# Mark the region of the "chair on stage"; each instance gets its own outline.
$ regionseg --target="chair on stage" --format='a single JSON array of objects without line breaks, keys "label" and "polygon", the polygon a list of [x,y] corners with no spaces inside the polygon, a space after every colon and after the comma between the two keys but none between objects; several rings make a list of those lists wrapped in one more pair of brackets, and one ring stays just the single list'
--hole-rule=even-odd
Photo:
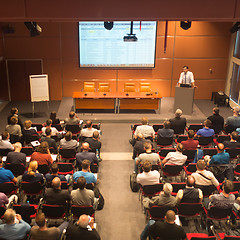
[{"label": "chair on stage", "polygon": [[151,92],[151,87],[150,83],[140,83],[139,93],[140,92]]},{"label": "chair on stage", "polygon": [[124,86],[124,92],[136,92],[136,87],[135,83],[125,83]]},{"label": "chair on stage", "polygon": [[99,83],[99,92],[110,92],[110,87],[109,83]]},{"label": "chair on stage", "polygon": [[84,82],[84,92],[95,92],[95,82]]}]

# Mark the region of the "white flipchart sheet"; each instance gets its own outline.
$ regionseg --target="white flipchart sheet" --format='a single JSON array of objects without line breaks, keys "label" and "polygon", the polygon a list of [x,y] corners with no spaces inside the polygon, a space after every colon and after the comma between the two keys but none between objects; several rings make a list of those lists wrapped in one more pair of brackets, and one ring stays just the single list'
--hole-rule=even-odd
[{"label": "white flipchart sheet", "polygon": [[47,101],[49,101],[49,92],[48,79],[48,75],[31,75],[29,76],[30,80],[30,83],[31,99],[32,102]]}]

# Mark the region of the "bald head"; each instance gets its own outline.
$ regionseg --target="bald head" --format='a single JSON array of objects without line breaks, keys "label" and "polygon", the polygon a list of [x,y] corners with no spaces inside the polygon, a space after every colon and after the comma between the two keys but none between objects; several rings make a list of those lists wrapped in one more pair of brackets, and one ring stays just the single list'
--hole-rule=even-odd
[{"label": "bald head", "polygon": [[165,220],[169,223],[174,223],[175,219],[175,212],[171,210],[167,211],[167,212],[165,216]]},{"label": "bald head", "polygon": [[86,228],[88,226],[89,220],[88,216],[84,214],[80,216],[78,221],[78,225],[83,228]]},{"label": "bald head", "polygon": [[223,152],[224,150],[224,144],[223,143],[219,143],[217,146],[218,153],[219,152]]},{"label": "bald head", "polygon": [[189,187],[193,187],[195,184],[195,180],[193,176],[189,175],[187,178],[186,185]]},{"label": "bald head", "polygon": [[82,150],[84,151],[88,151],[89,149],[89,144],[87,142],[83,142],[85,143],[82,143]]},{"label": "bald head", "polygon": [[61,189],[61,182],[60,178],[56,177],[52,180],[52,187],[55,189]]}]

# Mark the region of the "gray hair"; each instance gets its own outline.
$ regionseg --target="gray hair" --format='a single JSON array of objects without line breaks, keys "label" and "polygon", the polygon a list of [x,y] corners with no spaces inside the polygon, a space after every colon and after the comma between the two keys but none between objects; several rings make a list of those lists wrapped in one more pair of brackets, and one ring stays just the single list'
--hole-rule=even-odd
[{"label": "gray hair", "polygon": [[170,195],[173,190],[173,188],[171,184],[169,183],[165,183],[163,187],[163,190],[166,195]]}]

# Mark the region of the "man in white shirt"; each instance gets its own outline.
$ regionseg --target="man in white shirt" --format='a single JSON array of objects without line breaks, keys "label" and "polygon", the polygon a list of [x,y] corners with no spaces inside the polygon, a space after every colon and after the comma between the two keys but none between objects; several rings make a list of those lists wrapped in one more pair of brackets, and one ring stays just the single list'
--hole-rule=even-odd
[{"label": "man in white shirt", "polygon": [[148,125],[148,118],[144,117],[141,119],[142,125],[137,126],[136,131],[135,129],[134,135],[135,139],[137,138],[137,134],[140,133],[141,133],[146,140],[146,138],[148,139],[150,138],[151,140],[155,138],[155,132],[152,126]]},{"label": "man in white shirt", "polygon": [[191,86],[192,87],[196,87],[195,84],[193,73],[188,70],[188,66],[184,66],[183,68],[183,72],[180,74],[179,83],[178,81],[178,86],[180,86],[180,84],[187,84]]},{"label": "man in white shirt", "polygon": [[160,177],[160,173],[156,170],[151,171],[152,165],[150,162],[151,161],[145,161],[143,164],[143,173],[138,174],[137,177],[137,183],[141,184],[142,186],[147,185],[151,185],[158,184],[159,182]]},{"label": "man in white shirt", "polygon": [[97,131],[97,129],[93,128],[92,125],[92,121],[88,120],[86,123],[86,128],[82,129],[81,132],[81,136],[87,138],[92,138],[94,131]]},{"label": "man in white shirt", "polygon": [[58,130],[54,127],[52,127],[52,120],[50,119],[49,118],[46,122],[45,128],[44,126],[41,130],[42,130],[42,135],[46,135],[45,132],[47,128],[51,128],[51,135],[53,136],[57,136],[59,134]]}]

